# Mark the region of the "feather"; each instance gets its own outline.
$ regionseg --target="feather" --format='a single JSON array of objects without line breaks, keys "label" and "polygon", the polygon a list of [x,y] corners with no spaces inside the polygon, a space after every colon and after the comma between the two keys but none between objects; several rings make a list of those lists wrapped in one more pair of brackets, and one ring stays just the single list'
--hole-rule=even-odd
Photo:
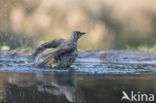
[{"label": "feather", "polygon": [[64,43],[64,39],[56,39],[52,40],[41,45],[36,49],[32,55],[32,58],[36,58],[37,54],[38,55],[48,48],[56,48],[61,44],[62,44],[63,41]]},{"label": "feather", "polygon": [[43,66],[49,62],[52,58],[57,57],[60,55],[62,55],[62,54],[70,52],[74,50],[75,48],[72,46],[67,46],[69,45],[65,46],[62,46],[56,49],[52,50],[52,52],[50,52],[46,58],[37,65],[39,66]]}]

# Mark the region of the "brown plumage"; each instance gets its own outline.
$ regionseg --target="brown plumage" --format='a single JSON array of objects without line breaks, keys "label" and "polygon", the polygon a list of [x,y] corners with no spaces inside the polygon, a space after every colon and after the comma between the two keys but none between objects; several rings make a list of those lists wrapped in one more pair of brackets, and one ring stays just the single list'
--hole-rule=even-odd
[{"label": "brown plumage", "polygon": [[[77,50],[77,41],[81,36],[85,34],[85,33],[78,31],[73,31],[69,36],[67,39],[55,39],[51,41],[47,42],[43,44],[35,50],[35,51],[32,55],[32,57],[36,60],[42,58],[43,58],[43,60],[37,61],[36,64],[38,66],[43,66],[47,65],[53,68],[54,67],[70,67],[71,65],[74,61],[78,53]],[[44,55],[41,55],[42,52],[48,48],[54,48],[53,50],[48,53]]]}]

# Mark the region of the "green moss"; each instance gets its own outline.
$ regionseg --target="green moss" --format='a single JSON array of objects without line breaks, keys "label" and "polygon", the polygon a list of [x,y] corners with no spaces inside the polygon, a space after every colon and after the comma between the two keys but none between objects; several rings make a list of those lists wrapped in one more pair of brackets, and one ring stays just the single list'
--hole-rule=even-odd
[{"label": "green moss", "polygon": [[156,51],[156,44],[152,46],[150,46],[144,45],[136,47],[126,46],[126,49],[129,50],[133,51],[134,50],[147,51]]},{"label": "green moss", "polygon": [[21,49],[20,47],[21,51],[32,51],[32,48],[30,47],[21,47]]}]

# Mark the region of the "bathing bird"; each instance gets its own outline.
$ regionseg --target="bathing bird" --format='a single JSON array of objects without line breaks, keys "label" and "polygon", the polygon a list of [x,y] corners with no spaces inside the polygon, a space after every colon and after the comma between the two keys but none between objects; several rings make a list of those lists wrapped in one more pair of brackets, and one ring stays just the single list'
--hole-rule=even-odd
[{"label": "bathing bird", "polygon": [[[41,45],[32,53],[32,58],[36,60],[38,62],[35,62],[36,65],[41,67],[46,66],[48,66],[52,68],[61,68],[70,67],[73,62],[74,62],[78,54],[77,46],[77,42],[80,37],[85,34],[87,33],[83,32],[77,31],[72,31],[74,32],[71,32],[69,36],[68,35],[67,39],[63,39],[61,38],[52,40]],[[50,52],[42,55],[42,52],[46,50],[47,49],[49,48],[53,48]],[[39,59],[42,58],[44,59],[38,61],[38,59]]]}]

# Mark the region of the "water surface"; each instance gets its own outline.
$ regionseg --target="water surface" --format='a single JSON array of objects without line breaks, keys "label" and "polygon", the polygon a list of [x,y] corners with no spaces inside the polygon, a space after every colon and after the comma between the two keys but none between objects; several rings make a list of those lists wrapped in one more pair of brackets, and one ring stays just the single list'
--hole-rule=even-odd
[{"label": "water surface", "polygon": [[106,63],[96,60],[78,60],[73,64],[71,68],[59,68],[55,69],[34,67],[28,57],[1,57],[0,60],[0,102],[5,103],[113,103],[130,102],[128,101],[121,101],[122,96],[123,96],[122,92],[124,91],[129,94],[132,90],[136,93],[140,92],[141,93],[151,93],[156,95],[156,65],[153,63],[119,62]]}]

